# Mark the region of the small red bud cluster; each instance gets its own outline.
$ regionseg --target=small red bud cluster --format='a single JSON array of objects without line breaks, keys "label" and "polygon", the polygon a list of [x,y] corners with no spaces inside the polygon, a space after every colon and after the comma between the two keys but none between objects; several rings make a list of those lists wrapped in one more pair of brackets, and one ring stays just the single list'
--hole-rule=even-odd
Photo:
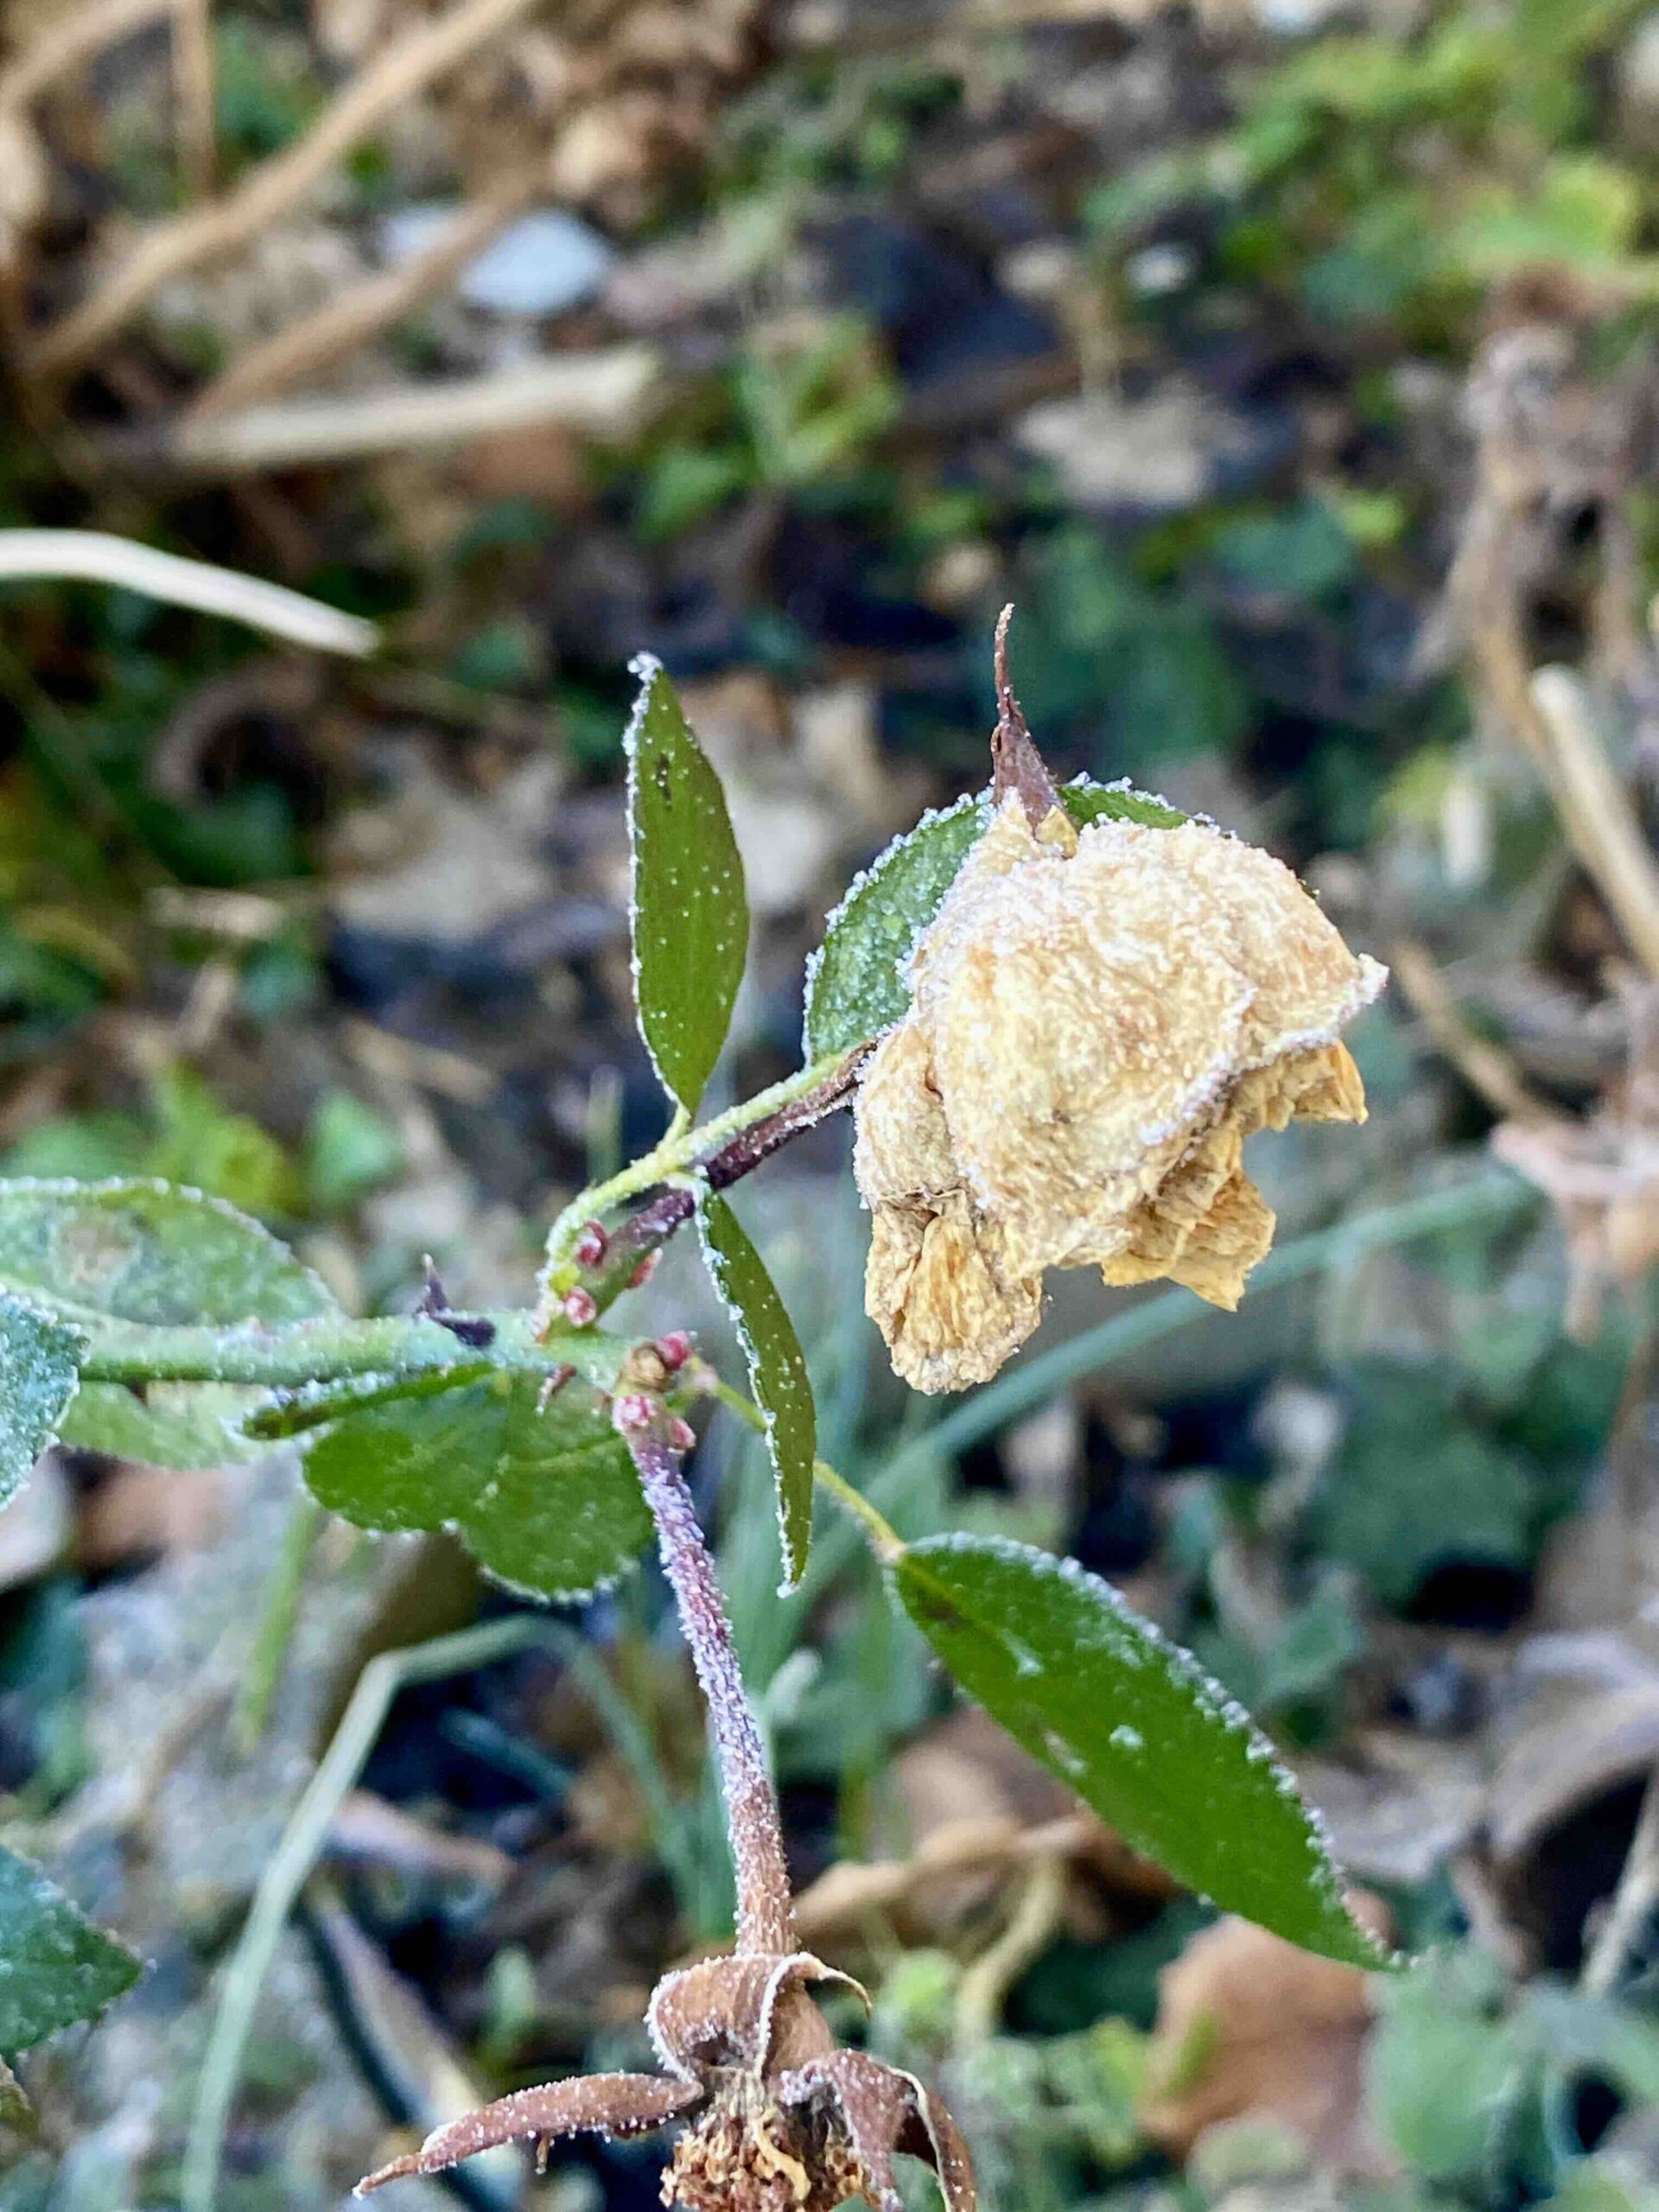
[{"label": "small red bud cluster", "polygon": [[682,1455],[692,1449],[696,1440],[695,1432],[688,1422],[677,1415],[668,1413],[660,1399],[643,1391],[620,1392],[612,1402],[612,1426],[623,1436],[656,1435],[671,1451]]},{"label": "small red bud cluster", "polygon": [[598,1268],[604,1262],[609,1249],[609,1238],[601,1225],[596,1221],[589,1221],[580,1231],[572,1248],[572,1256],[578,1264],[586,1268]]},{"label": "small red bud cluster", "polygon": [[567,1320],[575,1327],[582,1328],[591,1326],[597,1319],[599,1309],[596,1300],[590,1292],[579,1286],[566,1291],[561,1301],[561,1308]]}]

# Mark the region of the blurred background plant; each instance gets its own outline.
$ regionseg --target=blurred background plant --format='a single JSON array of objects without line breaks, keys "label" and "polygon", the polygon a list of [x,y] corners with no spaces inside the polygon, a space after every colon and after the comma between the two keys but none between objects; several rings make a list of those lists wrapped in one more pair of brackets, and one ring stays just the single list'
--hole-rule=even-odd
[{"label": "blurred background plant", "polygon": [[[1281,1249],[1236,1319],[1062,1281],[1041,1342],[991,1389],[940,1414],[893,1389],[860,1309],[862,1229],[835,1128],[793,1148],[749,1206],[811,1355],[825,1452],[908,1535],[961,1526],[1066,1548],[1120,1583],[1274,1728],[1376,1910],[1433,1961],[1389,1994],[1218,1922],[949,1701],[861,1546],[828,1522],[800,1594],[781,1603],[764,1459],[721,1427],[698,1461],[743,1659],[776,1746],[808,1941],[873,1984],[882,2052],[944,2073],[997,2206],[1628,2212],[1659,2192],[1659,1658],[1650,1279],[1658,1244],[1654,417],[1659,17],[1637,0],[665,0],[555,9],[531,0],[12,0],[0,25],[0,525],[105,529],[284,582],[383,626],[377,656],[336,661],[93,584],[0,582],[0,1164],[7,1173],[152,1173],[200,1185],[277,1225],[350,1304],[406,1310],[430,1253],[457,1306],[526,1298],[544,1223],[576,1185],[655,1138],[663,1110],[629,1016],[620,750],[633,652],[661,653],[728,789],[758,931],[724,1081],[737,1096],[793,1065],[804,956],[851,868],[982,771],[988,623],[1010,596],[1025,707],[1056,767],[1146,782],[1283,852],[1397,982],[1355,1035],[1373,1120],[1350,1145],[1264,1140]],[[0,1521],[0,1808],[6,1827],[156,1963],[121,2008],[23,2062],[41,2133],[10,2144],[0,2199],[53,2212],[173,2203],[209,2024],[246,1900],[368,1661],[483,1622],[493,1656],[395,1696],[268,1962],[220,2191],[226,2206],[323,2206],[415,2124],[556,2069],[638,2063],[639,1999],[664,1964],[722,1930],[729,1883],[685,1665],[653,1573],[563,1625],[534,1626],[444,1541],[294,1530],[285,1460],[171,1472],[85,1447],[56,1455]],[[595,2145],[530,2177],[488,2160],[454,2180],[475,2204],[632,2208],[656,2187],[648,2160]],[[723,1328],[675,1251],[644,1308]]]}]

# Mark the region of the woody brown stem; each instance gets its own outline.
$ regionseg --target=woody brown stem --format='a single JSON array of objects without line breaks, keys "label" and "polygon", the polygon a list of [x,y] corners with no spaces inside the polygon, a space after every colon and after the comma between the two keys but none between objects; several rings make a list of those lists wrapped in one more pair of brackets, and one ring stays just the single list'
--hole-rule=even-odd
[{"label": "woody brown stem", "polygon": [[[793,1138],[845,1103],[850,1096],[866,1054],[860,1051],[852,1054],[822,1083],[766,1118],[739,1132],[696,1167],[696,1179],[717,1192],[741,1180]],[[602,1310],[627,1287],[636,1270],[690,1218],[696,1205],[694,1189],[680,1185],[667,1187],[620,1226],[609,1240],[603,1261],[582,1278]]]},{"label": "woody brown stem", "polygon": [[994,666],[999,717],[990,741],[993,761],[993,803],[999,807],[1009,791],[1018,792],[1032,830],[1039,829],[1058,804],[1057,791],[1011,685],[1007,639],[1014,607],[1010,604],[1003,607],[995,629]]},{"label": "woody brown stem", "polygon": [[658,1532],[661,1557],[711,1719],[737,1888],[737,1953],[767,1956],[794,1950],[798,1945],[779,1809],[758,1727],[743,1683],[712,1560],[676,1452],[647,1430],[628,1435],[628,1442]]}]

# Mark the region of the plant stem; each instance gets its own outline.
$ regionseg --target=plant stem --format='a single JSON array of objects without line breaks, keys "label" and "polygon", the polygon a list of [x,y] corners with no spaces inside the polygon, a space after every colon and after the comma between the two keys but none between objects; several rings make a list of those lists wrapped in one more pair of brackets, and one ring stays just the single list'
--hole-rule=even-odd
[{"label": "plant stem", "polygon": [[283,1543],[267,1585],[260,1623],[230,1726],[233,1741],[244,1758],[251,1756],[263,1733],[283,1669],[298,1614],[312,1549],[327,1516],[322,1506],[302,1488],[296,1493]]},{"label": "plant stem", "polygon": [[[618,1173],[579,1192],[561,1212],[550,1232],[542,1280],[544,1294],[550,1295],[553,1275],[569,1263],[574,1245],[585,1224],[720,1149],[731,1140],[776,1117],[784,1126],[779,1142],[841,1103],[855,1063],[839,1052],[812,1064],[695,1128],[687,1127],[684,1114],[677,1115],[660,1143]],[[810,1101],[814,1110],[804,1118],[788,1110]],[[822,1090],[826,1095],[821,1102],[812,1096]]]},{"label": "plant stem", "polygon": [[743,1684],[712,1560],[675,1451],[648,1433],[634,1432],[627,1440],[657,1528],[664,1569],[675,1595],[680,1622],[709,1709],[721,1776],[737,1888],[737,1951],[742,1955],[772,1955],[796,1949],[797,1937],[778,1806],[757,1722]]},{"label": "plant stem", "polygon": [[[826,1460],[814,1459],[813,1478],[861,1523],[874,1553],[883,1565],[893,1562],[905,1549],[903,1541],[876,1506]],[[748,1397],[726,1382],[709,1369],[700,1378],[701,1387],[760,1436],[766,1433],[765,1416]]]},{"label": "plant stem", "polygon": [[547,1343],[538,1339],[529,1311],[505,1311],[478,1318],[490,1322],[493,1332],[486,1344],[464,1344],[439,1321],[414,1315],[361,1319],[335,1315],[284,1324],[155,1325],[115,1321],[69,1311],[86,1330],[91,1342],[80,1371],[86,1381],[127,1382],[207,1381],[279,1388],[365,1376],[432,1373],[459,1365],[485,1365],[547,1376],[571,1366],[603,1388],[611,1389],[624,1347],[618,1339],[593,1330],[562,1329]]}]

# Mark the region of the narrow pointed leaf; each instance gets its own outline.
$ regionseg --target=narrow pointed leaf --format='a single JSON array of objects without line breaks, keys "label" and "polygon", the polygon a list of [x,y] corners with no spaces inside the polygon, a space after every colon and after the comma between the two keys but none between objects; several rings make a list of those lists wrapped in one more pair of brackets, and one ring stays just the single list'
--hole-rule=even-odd
[{"label": "narrow pointed leaf", "polygon": [[747,1365],[751,1395],[764,1417],[766,1440],[773,1471],[785,1588],[795,1586],[805,1568],[810,1536],[817,1442],[816,1410],[810,1377],[798,1334],[765,1264],[728,1204],[715,1192],[704,1192],[699,1198],[698,1224],[711,1275],[734,1320]]},{"label": "narrow pointed leaf", "polygon": [[86,1345],[80,1330],[10,1295],[0,1292],[0,1507],[16,1493],[44,1450],[54,1441],[77,1390],[79,1362]]},{"label": "narrow pointed leaf", "polygon": [[279,1323],[315,1318],[340,1311],[322,1281],[262,1226],[219,1199],[160,1181],[130,1179],[96,1183],[27,1179],[0,1182],[0,1286],[73,1319],[122,1320],[152,1325]]},{"label": "narrow pointed leaf", "polygon": [[[911,1001],[906,965],[917,941],[936,914],[965,859],[990,823],[989,793],[981,792],[927,816],[890,845],[855,881],[826,924],[823,941],[809,965],[804,1032],[807,1059],[853,1049],[902,1020]],[[1105,786],[1081,779],[1060,788],[1060,801],[1078,827],[1099,819],[1128,819],[1155,827],[1176,827],[1185,817],[1160,800],[1123,786]]]},{"label": "narrow pointed leaf", "polygon": [[1201,1895],[1313,1951],[1367,1968],[1389,1962],[1376,1942],[1351,1916],[1318,1821],[1247,1714],[1185,1653],[1132,1611],[1109,1585],[1070,1561],[1004,1540],[943,1536],[910,1546],[893,1570],[905,1607],[957,1681],[1014,1737],[1128,1840]]},{"label": "narrow pointed leaf", "polygon": [[0,2051],[16,2055],[71,2024],[94,2019],[138,1978],[141,1962],[125,1946],[89,1922],[65,1893],[31,1862],[0,1847]]},{"label": "narrow pointed leaf", "polygon": [[688,1114],[694,1111],[725,1040],[747,958],[749,924],[742,867],[718,776],[695,739],[665,671],[648,655],[633,664],[642,684],[626,738],[632,864],[633,965],[640,1033],[664,1088]]},{"label": "narrow pointed leaf", "polygon": [[436,1395],[395,1395],[344,1414],[321,1433],[307,1452],[306,1478],[320,1502],[364,1528],[378,1530],[454,1529],[489,1572],[513,1586],[548,1598],[575,1598],[615,1579],[645,1548],[652,1526],[631,1458],[609,1421],[607,1404],[590,1386],[575,1380],[543,1400],[540,1378],[499,1370]]}]

